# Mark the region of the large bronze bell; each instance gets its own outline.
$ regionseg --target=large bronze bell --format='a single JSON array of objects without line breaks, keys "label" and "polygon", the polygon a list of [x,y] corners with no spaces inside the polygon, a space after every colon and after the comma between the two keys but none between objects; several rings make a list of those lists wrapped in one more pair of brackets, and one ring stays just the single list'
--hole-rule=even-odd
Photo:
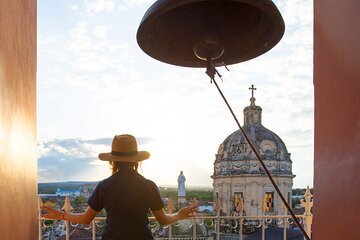
[{"label": "large bronze bell", "polygon": [[236,64],[254,58],[266,52],[275,46],[283,36],[285,27],[283,19],[275,4],[270,0],[157,0],[146,12],[140,24],[137,34],[137,41],[142,50],[150,56],[160,61],[171,64],[188,67],[207,67],[207,61],[211,60],[213,66]]}]

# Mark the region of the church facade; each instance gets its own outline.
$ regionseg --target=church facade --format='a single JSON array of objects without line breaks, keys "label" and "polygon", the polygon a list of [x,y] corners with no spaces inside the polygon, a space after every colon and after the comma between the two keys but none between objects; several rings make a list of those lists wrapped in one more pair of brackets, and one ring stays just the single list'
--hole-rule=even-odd
[{"label": "church facade", "polygon": [[[263,215],[265,210],[267,215],[276,215],[284,213],[284,208],[282,202],[253,152],[239,129],[228,136],[220,145],[217,153],[215,156],[213,179],[214,195],[214,202],[219,199],[222,206],[222,214],[227,215],[232,215],[237,212],[236,207],[242,200],[244,209],[243,214],[247,216],[254,216]],[[291,203],[293,180],[295,176],[292,172],[292,162],[286,146],[279,136],[262,125],[262,107],[255,105],[255,99],[252,95],[250,106],[245,107],[244,112],[244,124],[243,129],[257,151],[260,155],[283,195],[290,205]]]}]

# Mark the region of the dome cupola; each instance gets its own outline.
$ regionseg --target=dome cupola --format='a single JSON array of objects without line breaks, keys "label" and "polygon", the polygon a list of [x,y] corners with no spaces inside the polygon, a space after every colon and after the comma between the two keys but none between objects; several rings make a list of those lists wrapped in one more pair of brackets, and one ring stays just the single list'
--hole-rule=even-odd
[{"label": "dome cupola", "polygon": [[252,90],[252,96],[250,99],[250,106],[245,107],[244,110],[244,126],[260,124],[261,126],[261,119],[262,109],[260,106],[256,106],[255,101],[256,100],[254,97],[254,90],[256,90],[256,87],[255,89],[253,84],[250,89]]}]

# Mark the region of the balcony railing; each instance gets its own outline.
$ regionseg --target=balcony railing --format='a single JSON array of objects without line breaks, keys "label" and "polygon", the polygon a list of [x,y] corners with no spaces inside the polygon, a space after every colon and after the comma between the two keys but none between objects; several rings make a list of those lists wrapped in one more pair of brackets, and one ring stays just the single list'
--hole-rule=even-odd
[{"label": "balcony railing", "polygon": [[[220,216],[221,209],[220,205],[215,204],[215,209],[218,215],[199,215],[190,219],[177,222],[170,225],[160,226],[153,217],[149,217],[150,227],[156,239],[167,240],[219,240],[221,236],[238,236],[238,239],[243,240],[245,235],[244,232],[257,232],[261,231],[261,239],[266,240],[266,229],[276,228],[282,232],[282,239],[287,240],[287,230],[290,229],[294,222],[291,216],[286,214],[285,209],[285,215],[269,216],[243,216],[239,214],[236,216]],[[54,224],[46,225],[46,219],[39,216],[39,240],[52,240],[49,229],[56,227],[58,235],[65,236],[65,240],[69,240],[71,235],[78,229],[83,228],[90,232],[91,230],[91,237],[86,238],[94,240],[100,239],[100,236],[96,234],[97,229],[103,227],[106,217],[97,217],[92,221],[90,225],[86,226],[79,224],[74,224],[67,221],[58,221]],[[304,227],[308,235],[311,236],[311,232],[312,216],[311,212],[312,204],[312,197],[309,188],[304,195],[305,201],[301,198],[301,206],[305,208],[304,215],[296,215],[300,222]],[[66,197],[63,209],[68,212],[72,210],[68,196]],[[169,201],[167,211],[171,213],[173,209],[172,201]],[[177,230],[180,228],[187,234],[179,234]],[[39,210],[42,203],[40,196],[39,198]],[[239,209],[240,214],[243,209]],[[52,234],[55,234],[53,229]],[[301,235],[300,230],[298,235]],[[296,239],[300,239],[298,236]]]}]

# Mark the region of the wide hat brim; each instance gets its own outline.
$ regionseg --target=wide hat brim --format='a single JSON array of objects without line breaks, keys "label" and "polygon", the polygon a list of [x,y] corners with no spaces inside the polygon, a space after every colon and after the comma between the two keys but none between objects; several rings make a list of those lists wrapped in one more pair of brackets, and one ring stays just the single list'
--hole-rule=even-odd
[{"label": "wide hat brim", "polygon": [[150,153],[146,151],[137,151],[137,153],[133,155],[129,156],[122,156],[114,155],[110,152],[106,153],[100,153],[98,157],[100,160],[105,161],[125,162],[139,162],[147,159],[150,157]]}]

